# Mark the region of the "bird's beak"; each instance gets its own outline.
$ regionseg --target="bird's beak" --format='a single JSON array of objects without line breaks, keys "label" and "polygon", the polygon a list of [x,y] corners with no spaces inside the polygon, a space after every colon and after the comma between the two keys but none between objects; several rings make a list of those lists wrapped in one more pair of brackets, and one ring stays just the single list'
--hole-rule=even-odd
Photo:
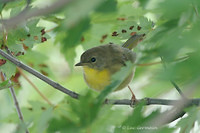
[{"label": "bird's beak", "polygon": [[74,65],[77,66],[83,66],[85,64],[81,62],[78,63]]}]

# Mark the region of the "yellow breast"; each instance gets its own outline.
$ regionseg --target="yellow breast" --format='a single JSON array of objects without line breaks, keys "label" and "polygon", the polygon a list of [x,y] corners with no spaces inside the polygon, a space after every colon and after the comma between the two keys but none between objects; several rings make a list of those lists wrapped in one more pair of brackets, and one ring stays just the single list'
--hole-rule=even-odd
[{"label": "yellow breast", "polygon": [[96,90],[103,90],[106,86],[110,84],[111,76],[108,70],[107,69],[99,71],[100,70],[93,69],[86,66],[83,67],[84,73],[84,78],[86,82],[89,86],[90,87]]}]

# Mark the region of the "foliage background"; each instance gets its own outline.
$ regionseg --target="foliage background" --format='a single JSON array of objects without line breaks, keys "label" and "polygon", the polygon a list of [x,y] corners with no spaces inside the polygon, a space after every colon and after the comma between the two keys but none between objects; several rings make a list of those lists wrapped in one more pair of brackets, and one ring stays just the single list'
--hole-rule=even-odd
[{"label": "foliage background", "polygon": [[[145,38],[134,50],[137,54],[137,64],[159,61],[162,56],[167,65],[167,69],[164,69],[162,64],[145,67],[137,67],[134,79],[130,85],[138,98],[148,97],[170,99],[179,99],[179,95],[169,81],[170,80],[177,82],[186,95],[191,98],[196,98],[200,97],[199,71],[200,65],[199,59],[200,53],[199,49],[200,21],[199,11],[200,3],[198,0],[165,0],[161,1],[157,0],[88,0],[75,0],[64,7],[51,14],[31,18],[16,27],[11,27],[7,32],[7,39],[6,44],[10,50],[14,52],[18,59],[69,89],[83,95],[80,100],[75,100],[56,90],[32,75],[24,72],[28,77],[39,89],[56,107],[54,108],[45,102],[21,74],[17,82],[13,82],[26,124],[31,132],[35,133],[45,132],[43,133],[60,132],[155,132],[161,132],[161,130],[167,132],[190,132],[191,129],[196,133],[199,129],[199,118],[200,116],[199,107],[192,107],[185,110],[189,113],[178,121],[172,123],[161,128],[151,126],[160,113],[171,107],[161,106],[145,106],[140,105],[133,108],[126,106],[105,106],[101,107],[94,102],[98,93],[89,89],[83,80],[81,68],[75,68],[74,64],[79,61],[79,57],[83,51],[89,48],[112,42],[120,45],[128,39],[131,33],[146,34]],[[24,126],[19,120],[8,88],[0,91],[0,131],[5,133],[16,132],[23,132]],[[19,0],[6,3],[0,1],[1,19],[10,18],[17,15],[23,10],[26,5],[26,0]],[[9,79],[18,72],[15,65],[7,61],[4,65],[0,66],[1,71],[5,73]],[[48,0],[42,1],[36,0],[32,0],[30,5],[33,9],[45,7],[57,1]],[[132,96],[126,87],[124,90],[110,94],[109,98],[123,99]],[[187,60],[171,63],[171,61],[184,56],[190,56]],[[5,34],[1,27],[1,46],[4,42]],[[149,127],[154,129],[140,129],[137,127]],[[112,36],[113,32],[117,32],[119,36]],[[42,28],[47,33],[41,33]],[[145,123],[151,122],[148,126]],[[126,29],[126,33],[121,31]],[[134,25],[133,29],[129,28]],[[24,55],[20,54],[24,51]]]}]

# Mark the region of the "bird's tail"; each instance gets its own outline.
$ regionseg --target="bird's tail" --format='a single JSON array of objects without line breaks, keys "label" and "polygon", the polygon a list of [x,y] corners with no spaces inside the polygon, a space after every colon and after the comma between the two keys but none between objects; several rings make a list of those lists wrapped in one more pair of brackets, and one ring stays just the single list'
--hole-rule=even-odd
[{"label": "bird's tail", "polygon": [[123,47],[130,49],[130,50],[137,46],[138,42],[142,40],[144,36],[144,34],[140,35],[134,34],[136,35],[131,36],[122,46]]}]

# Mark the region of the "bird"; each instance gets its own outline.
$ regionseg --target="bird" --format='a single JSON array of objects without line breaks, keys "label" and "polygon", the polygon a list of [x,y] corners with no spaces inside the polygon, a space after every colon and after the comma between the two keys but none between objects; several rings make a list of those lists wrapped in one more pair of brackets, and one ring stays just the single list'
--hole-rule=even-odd
[{"label": "bird", "polygon": [[[81,55],[79,63],[75,64],[75,66],[82,66],[83,68],[83,73],[85,81],[89,87],[97,91],[101,91],[105,89],[109,84],[111,84],[112,79],[111,77],[116,73],[121,70],[122,67],[127,67],[126,62],[128,61],[134,64],[136,60],[136,53],[131,50],[131,49],[135,47],[140,40],[142,39],[143,35],[132,35],[122,46],[112,43],[103,45],[95,47],[92,48],[87,50]],[[124,88],[129,84],[132,79],[134,75],[134,69],[135,71],[134,67],[133,69],[126,77],[117,88],[115,91],[120,90]],[[135,99],[135,96],[131,96],[134,97]],[[134,95],[134,93],[131,94]]]}]

